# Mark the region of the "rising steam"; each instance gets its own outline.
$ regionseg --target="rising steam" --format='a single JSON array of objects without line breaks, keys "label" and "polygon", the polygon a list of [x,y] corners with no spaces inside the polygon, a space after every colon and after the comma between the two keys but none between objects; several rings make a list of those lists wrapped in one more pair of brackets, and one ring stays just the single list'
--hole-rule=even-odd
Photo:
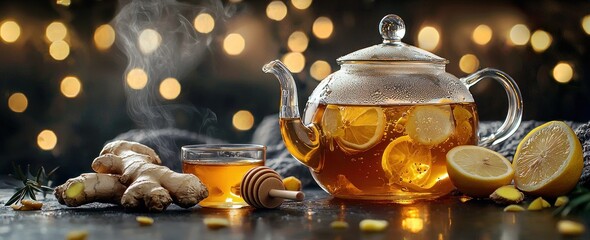
[{"label": "rising steam", "polygon": [[[171,77],[179,79],[185,74],[197,66],[212,39],[212,34],[201,34],[196,32],[191,20],[201,12],[207,12],[218,20],[229,16],[220,1],[209,0],[201,1],[195,3],[181,2],[174,0],[121,0],[119,12],[113,21],[117,34],[117,45],[125,54],[128,58],[128,64],[125,74],[135,68],[143,69],[148,77],[147,85],[142,89],[138,90],[130,88],[125,84],[127,99],[128,112],[131,119],[141,128],[154,129],[171,128],[175,126],[175,122],[172,111],[179,106],[164,105],[158,93],[158,88],[161,81],[166,78]],[[202,124],[217,120],[215,114],[208,110],[198,110],[193,107],[189,107],[202,117]],[[161,143],[158,147],[161,155],[166,150],[171,151],[170,146],[164,147]],[[201,131],[203,129],[192,129]],[[186,106],[181,107],[186,110]]]}]

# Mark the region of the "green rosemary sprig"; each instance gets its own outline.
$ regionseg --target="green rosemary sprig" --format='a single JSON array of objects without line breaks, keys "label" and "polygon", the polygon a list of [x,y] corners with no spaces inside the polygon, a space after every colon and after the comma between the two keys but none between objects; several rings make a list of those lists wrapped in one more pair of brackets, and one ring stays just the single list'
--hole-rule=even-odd
[{"label": "green rosemary sprig", "polygon": [[559,215],[563,217],[575,212],[585,212],[590,211],[590,189],[578,185],[568,196],[570,200],[564,205],[556,209],[554,213],[555,215]]},{"label": "green rosemary sprig", "polygon": [[17,186],[13,184],[15,187],[16,193],[6,202],[5,206],[8,206],[12,204],[20,201],[27,197],[36,200],[36,193],[41,192],[44,198],[48,192],[54,191],[52,190],[54,189],[50,187],[52,182],[50,178],[56,171],[59,167],[54,168],[48,174],[45,170],[44,167],[40,167],[37,171],[35,175],[31,174],[30,169],[30,165],[27,165],[27,169],[26,174],[22,171],[21,167],[14,164],[14,161],[12,164],[15,173],[11,176],[22,182],[22,186]]}]

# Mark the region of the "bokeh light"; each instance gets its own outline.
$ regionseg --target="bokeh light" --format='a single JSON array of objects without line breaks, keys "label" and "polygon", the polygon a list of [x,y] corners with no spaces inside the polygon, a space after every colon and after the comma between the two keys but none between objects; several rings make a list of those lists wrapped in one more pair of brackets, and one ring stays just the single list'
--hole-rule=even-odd
[{"label": "bokeh light", "polygon": [[39,147],[43,150],[50,150],[54,149],[56,145],[58,140],[56,134],[51,130],[45,129],[38,134],[37,139],[37,143]]},{"label": "bokeh light", "polygon": [[476,71],[479,67],[479,61],[477,57],[475,55],[471,54],[464,54],[460,59],[459,64],[460,70],[466,73],[472,73]]},{"label": "bokeh light", "polygon": [[509,34],[510,41],[515,45],[524,45],[528,43],[530,36],[530,31],[526,25],[522,24],[517,24],[512,27]]},{"label": "bokeh light", "polygon": [[65,97],[70,98],[75,98],[80,93],[82,86],[80,81],[77,77],[73,76],[67,76],[61,81],[60,88],[61,92]]},{"label": "bokeh light", "polygon": [[17,22],[8,20],[10,21],[8,21],[3,22],[0,26],[0,37],[4,42],[11,43],[15,42],[19,37],[21,33],[21,31],[20,27]]},{"label": "bokeh light", "polygon": [[8,106],[10,110],[17,113],[21,113],[25,111],[27,109],[28,105],[28,99],[23,93],[17,92],[13,94],[8,98]]},{"label": "bokeh light", "polygon": [[160,83],[159,90],[160,94],[164,99],[171,100],[175,99],[180,95],[181,91],[181,85],[177,79],[175,78],[170,77],[165,79]]},{"label": "bokeh light", "polygon": [[115,36],[115,31],[111,25],[107,24],[103,24],[96,29],[94,35],[94,42],[97,49],[102,50],[106,50],[110,48],[113,44],[115,40],[116,34]]},{"label": "bokeh light", "polygon": [[440,40],[440,36],[439,31],[435,28],[431,26],[425,26],[419,31],[418,36],[418,47],[430,51],[434,50],[438,47]]},{"label": "bokeh light", "polygon": [[317,60],[311,65],[310,70],[310,75],[316,80],[321,81],[331,73],[331,67],[329,63],[325,61],[321,60]]},{"label": "bokeh light", "polygon": [[67,58],[70,53],[70,48],[68,43],[62,40],[59,40],[52,42],[49,48],[49,50],[50,56],[56,60],[60,61],[65,59],[66,58]]},{"label": "bokeh light", "polygon": [[478,26],[474,29],[472,36],[473,41],[477,44],[481,45],[485,45],[490,42],[491,39],[493,34],[492,29],[488,26],[483,24]]},{"label": "bokeh light", "polygon": [[537,52],[542,52],[546,50],[551,44],[552,43],[552,39],[551,35],[547,32],[542,30],[537,30],[532,34],[531,39],[531,45],[534,51]]},{"label": "bokeh light", "polygon": [[282,61],[287,67],[290,71],[294,73],[298,73],[302,71],[304,69],[305,65],[305,58],[303,54],[296,52],[289,52],[283,56]]},{"label": "bokeh light", "polygon": [[145,54],[150,54],[157,50],[161,43],[162,39],[160,34],[156,31],[148,28],[148,29],[143,30],[140,34],[138,40],[140,51]]},{"label": "bokeh light", "polygon": [[60,40],[64,40],[67,35],[67,28],[62,22],[56,21],[51,23],[46,27],[46,38],[51,42],[59,41]]},{"label": "bokeh light", "polygon": [[296,8],[302,10],[309,8],[312,2],[312,0],[291,0],[291,4]]},{"label": "bokeh light", "polygon": [[69,6],[71,4],[71,0],[57,0],[56,3],[56,4],[64,6]]},{"label": "bokeh light", "polygon": [[233,125],[237,130],[244,131],[250,130],[253,127],[254,123],[254,118],[253,114],[249,111],[245,110],[240,110],[233,115],[232,119],[232,123]]},{"label": "bokeh light", "polygon": [[223,42],[223,47],[225,52],[229,55],[237,55],[241,54],[245,47],[245,39],[240,34],[236,33],[232,33],[228,35],[227,35]]},{"label": "bokeh light", "polygon": [[309,40],[306,34],[300,31],[295,31],[289,36],[288,41],[288,46],[291,51],[296,52],[303,52],[307,49]]},{"label": "bokeh light", "polygon": [[559,62],[553,69],[553,77],[557,82],[562,83],[567,83],[571,81],[573,77],[573,69],[571,65],[567,63],[563,62]]},{"label": "bokeh light", "polygon": [[140,68],[134,68],[129,71],[126,77],[126,81],[128,86],[133,89],[140,90],[138,89],[143,89],[146,85],[148,81],[148,76],[144,70]]},{"label": "bokeh light", "polygon": [[268,4],[268,5],[266,9],[266,13],[268,18],[269,18],[276,21],[280,21],[286,17],[287,13],[287,6],[281,1],[273,1]]},{"label": "bokeh light", "polygon": [[586,15],[586,16],[582,18],[581,23],[582,27],[586,34],[590,35],[590,15]]},{"label": "bokeh light", "polygon": [[312,26],[312,31],[315,36],[320,39],[325,39],[329,38],[332,34],[334,27],[332,22],[330,18],[324,17],[318,17],[314,22]]},{"label": "bokeh light", "polygon": [[215,21],[213,17],[210,14],[206,13],[199,13],[195,18],[193,23],[196,30],[201,33],[209,33],[214,29],[215,25]]}]

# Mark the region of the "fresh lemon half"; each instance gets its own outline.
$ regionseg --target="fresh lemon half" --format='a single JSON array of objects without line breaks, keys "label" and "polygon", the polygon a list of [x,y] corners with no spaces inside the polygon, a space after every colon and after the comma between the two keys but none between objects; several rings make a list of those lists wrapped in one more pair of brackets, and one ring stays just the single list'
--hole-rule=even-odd
[{"label": "fresh lemon half", "polygon": [[356,152],[368,149],[379,143],[383,135],[385,128],[385,116],[381,108],[375,107],[347,106],[339,106],[329,105],[326,109],[322,121],[322,125],[324,132],[328,137],[336,140],[343,150],[350,152]]},{"label": "fresh lemon half", "polygon": [[406,125],[406,132],[411,138],[419,143],[430,146],[439,144],[447,140],[454,130],[451,108],[448,106],[417,106],[410,111]]},{"label": "fresh lemon half", "polygon": [[556,197],[566,194],[574,188],[578,181],[581,175],[583,167],[583,153],[579,140],[571,128],[563,122],[559,121],[553,121],[544,124],[534,129],[526,135],[524,139],[519,143],[514,157],[513,164],[516,173],[514,178],[516,187],[525,192],[535,195],[539,195],[545,197]]},{"label": "fresh lemon half", "polygon": [[384,151],[382,158],[382,167],[390,183],[396,183],[405,186],[409,184],[419,187],[423,187],[429,179],[431,173],[430,168],[432,164],[432,156],[429,148],[423,145],[416,143],[408,136],[404,136],[396,139],[389,144]]},{"label": "fresh lemon half", "polygon": [[467,195],[474,197],[487,197],[499,187],[510,184],[514,175],[514,171],[509,161],[499,153],[482,147],[469,145],[465,145],[455,147],[448,152],[446,156],[447,160],[447,170],[449,177],[458,190]]}]

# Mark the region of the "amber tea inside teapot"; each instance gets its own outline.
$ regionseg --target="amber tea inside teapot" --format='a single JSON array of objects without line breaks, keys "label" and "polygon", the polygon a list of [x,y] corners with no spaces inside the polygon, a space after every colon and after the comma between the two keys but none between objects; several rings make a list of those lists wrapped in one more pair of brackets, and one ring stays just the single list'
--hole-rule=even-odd
[{"label": "amber tea inside teapot", "polygon": [[[521,122],[522,108],[521,94],[515,82],[503,72],[493,69],[484,69],[463,78],[458,78],[444,71],[448,60],[400,41],[405,33],[405,26],[401,18],[394,14],[383,17],[379,27],[383,43],[353,52],[338,59],[341,68],[321,81],[309,98],[302,118],[299,113],[295,82],[287,68],[278,59],[263,66],[264,72],[276,74],[281,86],[280,125],[283,139],[289,152],[298,160],[309,167],[316,182],[326,191],[336,197],[353,199],[382,200],[404,203],[422,199],[433,199],[447,194],[454,189],[446,171],[446,152],[458,145],[492,145],[503,141],[513,133]],[[509,104],[507,117],[503,124],[496,132],[486,136],[478,136],[478,121],[477,108],[468,88],[485,78],[496,79],[506,90]]]}]

